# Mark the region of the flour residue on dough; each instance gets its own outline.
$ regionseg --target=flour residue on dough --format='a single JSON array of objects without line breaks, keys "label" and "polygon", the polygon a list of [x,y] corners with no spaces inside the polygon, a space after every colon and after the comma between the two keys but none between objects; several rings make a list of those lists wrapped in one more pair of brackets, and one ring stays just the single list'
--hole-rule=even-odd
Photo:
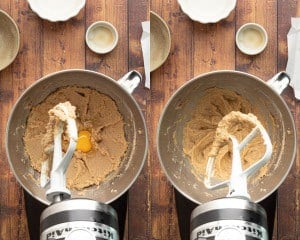
[{"label": "flour residue on dough", "polygon": [[[124,126],[124,120],[114,100],[108,96],[90,88],[78,87],[64,87],[59,89],[51,94],[40,104],[32,108],[27,121],[25,133],[23,139],[26,151],[29,156],[31,162],[31,166],[38,171],[41,171],[41,164],[50,157],[47,152],[47,149],[43,149],[41,142],[46,140],[45,136],[47,131],[46,127],[49,120],[48,111],[59,103],[69,101],[72,105],[76,107],[76,122],[78,131],[85,130],[91,132],[92,150],[86,153],[76,150],[67,171],[67,186],[72,189],[80,190],[93,185],[100,185],[110,173],[117,171],[127,150],[128,144],[125,137]],[[63,150],[66,151],[69,143],[68,138],[65,134],[63,137]]]},{"label": "flour residue on dough", "polygon": [[[230,90],[216,88],[212,88],[207,90],[192,113],[192,117],[186,124],[183,130],[183,151],[189,157],[195,173],[197,176],[204,177],[206,172],[206,167],[208,159],[216,133],[217,126],[224,116],[233,111],[238,111],[245,114],[252,113],[259,118],[258,111],[244,98],[240,95]],[[214,176],[221,180],[229,179],[231,171],[231,159],[232,149],[230,141],[229,141],[220,148],[216,157],[214,171]],[[262,137],[258,135],[245,147],[241,154],[243,169],[247,168],[260,158],[264,153],[265,149]],[[243,122],[237,122],[233,129],[231,129],[231,134],[235,136],[240,141],[248,135],[252,131],[252,126]],[[266,166],[260,170],[259,177],[264,176],[267,170]]]}]

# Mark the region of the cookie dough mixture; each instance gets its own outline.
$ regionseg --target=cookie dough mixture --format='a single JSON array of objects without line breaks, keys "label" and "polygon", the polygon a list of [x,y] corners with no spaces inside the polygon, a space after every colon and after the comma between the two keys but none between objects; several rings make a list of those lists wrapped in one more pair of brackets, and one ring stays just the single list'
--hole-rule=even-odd
[{"label": "cookie dough mixture", "polygon": [[[245,99],[243,97],[232,91],[216,88],[212,88],[207,90],[206,94],[201,98],[197,106],[192,114],[192,119],[185,125],[183,133],[183,150],[185,154],[189,156],[192,165],[196,175],[202,178],[205,176],[207,161],[209,156],[216,155],[214,171],[214,176],[221,180],[229,179],[231,171],[231,156],[232,152],[231,141],[226,141],[219,145],[217,149],[212,149],[214,140],[216,135],[216,130],[219,123],[223,118],[226,115],[233,111],[237,111],[245,114],[252,113],[261,121],[259,118],[258,111],[252,107],[250,103]],[[262,137],[258,134],[244,149],[241,154],[243,169],[247,168],[262,157],[265,151],[265,148]],[[237,117],[234,125],[232,123],[228,131],[237,138],[239,142],[251,132],[253,126],[246,121],[239,121]],[[265,173],[267,169],[266,166],[260,170],[259,177],[262,177]]]},{"label": "cookie dough mixture", "polygon": [[[99,185],[111,173],[118,170],[122,159],[127,150],[128,144],[125,137],[123,118],[118,109],[116,104],[110,97],[90,88],[76,87],[65,87],[59,89],[50,95],[41,103],[32,109],[28,118],[24,137],[23,138],[25,149],[31,161],[31,164],[34,169],[41,171],[42,162],[49,158],[49,147],[42,147],[41,143],[45,143],[46,139],[46,129],[49,119],[48,111],[58,104],[68,101],[76,108],[76,122],[78,131],[86,131],[90,133],[90,139],[92,147],[88,152],[84,152],[76,150],[67,171],[67,186],[72,189],[80,190],[93,185]],[[66,152],[69,143],[67,137],[63,135],[63,148]]]}]

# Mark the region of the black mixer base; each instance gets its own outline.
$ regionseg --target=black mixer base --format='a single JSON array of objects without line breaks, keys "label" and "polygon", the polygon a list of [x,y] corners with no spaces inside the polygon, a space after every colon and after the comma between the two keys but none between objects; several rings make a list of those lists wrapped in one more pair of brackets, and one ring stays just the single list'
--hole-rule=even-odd
[{"label": "black mixer base", "polygon": [[[175,191],[175,196],[177,211],[179,225],[180,235],[182,240],[189,240],[190,230],[190,219],[191,213],[198,205],[187,199],[176,190]],[[27,214],[29,232],[31,240],[39,240],[39,236],[40,216],[42,212],[46,207],[45,205],[36,200],[24,190],[26,212]],[[119,233],[120,239],[123,239],[124,233],[127,210],[127,192],[118,199],[110,204],[117,212],[119,221]],[[259,203],[263,206],[267,213],[269,234],[269,239],[272,239],[272,235],[274,227],[274,223],[276,207],[277,191],[263,201]]]},{"label": "black mixer base", "polygon": [[[35,199],[25,191],[24,192],[25,201],[25,205],[27,216],[28,224],[30,239],[33,240],[39,240],[40,238],[40,218],[41,214],[46,207],[46,206]],[[124,233],[125,225],[127,210],[127,192],[124,194],[119,198],[110,204],[109,205],[113,207],[116,211],[118,216],[119,228],[119,233],[120,239],[123,239]]]},{"label": "black mixer base", "polygon": [[[190,238],[190,217],[192,212],[198,205],[189,200],[182,195],[175,189],[175,198],[178,218],[180,234],[182,240],[189,240]],[[268,224],[269,235],[269,239],[272,239],[272,235],[274,227],[274,223],[276,207],[277,192],[275,192],[259,204],[266,210],[267,214]]]}]

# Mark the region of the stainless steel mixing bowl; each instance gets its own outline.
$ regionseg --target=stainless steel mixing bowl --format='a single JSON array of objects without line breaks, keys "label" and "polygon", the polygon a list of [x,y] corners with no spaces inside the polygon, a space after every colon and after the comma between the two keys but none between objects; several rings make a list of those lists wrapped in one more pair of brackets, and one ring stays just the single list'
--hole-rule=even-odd
[{"label": "stainless steel mixing bowl", "polygon": [[210,190],[206,189],[203,183],[203,176],[196,176],[193,172],[193,168],[188,157],[184,154],[182,141],[183,137],[183,130],[186,124],[191,118],[193,110],[207,89],[214,87],[231,90],[242,96],[250,102],[253,106],[259,110],[259,115],[263,117],[268,132],[274,146],[274,150],[271,159],[268,164],[268,170],[265,176],[261,180],[257,180],[255,176],[248,178],[248,190],[252,200],[256,202],[261,201],[277,189],[287,176],[295,158],[296,152],[296,133],[293,119],[288,107],[276,90],[271,86],[255,76],[240,72],[234,71],[216,71],[201,75],[189,81],[180,88],[175,93],[170,99],[164,109],[159,122],[157,137],[158,144],[157,145],[159,158],[162,166],[168,178],[176,189],[189,199],[198,204],[204,203],[214,199],[227,196],[228,189]]},{"label": "stainless steel mixing bowl", "polygon": [[[31,167],[29,159],[24,150],[23,137],[28,116],[32,107],[43,101],[46,97],[57,89],[64,86],[73,86],[88,87],[94,89],[111,97],[116,103],[125,121],[125,133],[129,146],[126,154],[123,160],[119,171],[108,177],[104,183],[99,186],[90,187],[82,191],[70,191],[73,198],[82,197],[91,199],[105,203],[109,203],[121,196],[133,183],[139,174],[142,168],[147,155],[148,143],[146,125],[143,115],[137,103],[130,93],[133,81],[124,79],[116,81],[102,74],[86,70],[78,70],[74,69],[57,72],[46,76],[36,82],[25,91],[14,106],[8,121],[6,133],[6,149],[9,162],[12,170],[15,176],[24,189],[35,198],[45,204],[49,204],[46,198],[46,189],[40,188],[39,181],[40,174]],[[126,88],[126,82],[129,82],[129,88]]]}]

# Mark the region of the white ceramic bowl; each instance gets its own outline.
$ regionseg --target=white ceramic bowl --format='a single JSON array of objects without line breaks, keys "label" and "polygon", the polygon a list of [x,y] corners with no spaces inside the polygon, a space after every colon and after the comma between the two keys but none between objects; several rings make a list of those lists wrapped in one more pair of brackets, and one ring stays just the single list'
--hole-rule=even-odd
[{"label": "white ceramic bowl", "polygon": [[103,54],[107,53],[113,50],[116,46],[118,42],[118,33],[116,29],[111,23],[104,21],[98,21],[90,25],[86,32],[86,36],[85,37],[86,43],[91,50],[96,53]]},{"label": "white ceramic bowl", "polygon": [[86,0],[28,0],[28,2],[32,10],[40,17],[49,21],[54,22],[61,21],[65,21],[77,15],[81,9],[85,6]]},{"label": "white ceramic bowl", "polygon": [[240,51],[248,55],[255,55],[260,53],[266,48],[268,40],[268,36],[266,31],[261,25],[254,23],[248,23],[243,25],[238,29],[238,30],[236,34],[236,44]]},{"label": "white ceramic bowl", "polygon": [[203,23],[214,23],[219,21],[222,19],[226,18],[235,7],[236,5],[236,0],[177,0],[183,12],[189,16],[192,20],[197,21]]}]

